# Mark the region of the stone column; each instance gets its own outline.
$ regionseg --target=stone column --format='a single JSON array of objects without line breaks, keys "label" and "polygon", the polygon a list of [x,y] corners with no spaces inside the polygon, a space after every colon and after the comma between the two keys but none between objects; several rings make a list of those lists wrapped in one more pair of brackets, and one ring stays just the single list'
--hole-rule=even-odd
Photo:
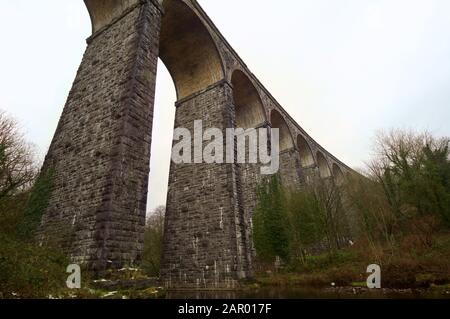
[{"label": "stone column", "polygon": [[[121,267],[132,264],[139,259],[143,246],[143,235],[145,223],[154,97],[162,9],[157,1],[86,1],[93,20],[94,33],[88,40],[88,45],[69,95],[43,167],[43,173],[51,171],[53,184],[48,206],[43,217],[40,235],[42,239],[57,229],[65,231],[65,244],[74,262],[87,264],[93,270]],[[100,4],[100,8],[92,7]]]},{"label": "stone column", "polygon": [[[238,198],[238,169],[236,164],[178,164],[172,163],[170,172],[164,243],[161,278],[166,287],[205,288],[235,288],[238,279],[247,277],[248,273],[247,247],[243,211]],[[177,103],[175,127],[185,128],[193,132],[195,120],[203,120],[203,130],[209,128],[217,128],[223,131],[225,141],[225,129],[234,127],[235,120],[232,89],[226,81],[221,81]]]},{"label": "stone column", "polygon": [[[245,225],[247,240],[249,246],[248,251],[248,259],[252,265],[253,261],[256,256],[256,251],[253,244],[253,231],[252,227],[253,223],[253,215],[258,203],[258,188],[264,179],[268,179],[269,175],[262,175],[261,172],[262,167],[270,164],[262,165],[258,160],[258,164],[248,162],[239,164],[239,177],[242,185],[240,193],[239,192],[244,212],[245,220],[246,224]],[[270,150],[270,146],[271,136],[270,131],[271,127],[269,122],[265,122],[255,127],[255,130],[263,129],[267,130],[267,138],[268,144],[267,149]],[[258,145],[257,150],[258,154],[258,158],[260,161],[259,154],[260,150],[259,137],[259,133],[257,130],[258,140]],[[246,156],[248,159],[249,149],[249,142],[246,145]],[[250,265],[250,274],[253,275],[253,269]]]}]

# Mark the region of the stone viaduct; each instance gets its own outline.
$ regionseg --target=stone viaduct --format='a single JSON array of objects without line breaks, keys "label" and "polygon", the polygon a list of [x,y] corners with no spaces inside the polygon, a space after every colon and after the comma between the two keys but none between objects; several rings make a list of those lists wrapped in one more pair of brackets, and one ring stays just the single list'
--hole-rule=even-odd
[{"label": "stone viaduct", "polygon": [[[283,183],[291,187],[305,183],[312,176],[331,178],[340,183],[351,170],[312,139],[286,112],[250,71],[195,0],[84,0],[92,21],[93,34],[87,41],[88,45],[65,106],[42,170],[52,172],[53,187],[42,222],[42,231],[61,225],[71,230],[67,239],[72,260],[98,271],[130,265],[139,260],[143,247],[143,234],[145,225],[157,61],[159,56],[171,74],[177,91],[175,127],[193,128],[194,120],[203,120],[204,127],[229,128],[237,127],[248,128],[269,127],[280,128],[280,173]],[[260,177],[255,164],[177,164],[171,163],[161,278],[167,287],[206,288],[233,288],[237,280],[252,276],[251,214],[256,204],[255,190]]]}]

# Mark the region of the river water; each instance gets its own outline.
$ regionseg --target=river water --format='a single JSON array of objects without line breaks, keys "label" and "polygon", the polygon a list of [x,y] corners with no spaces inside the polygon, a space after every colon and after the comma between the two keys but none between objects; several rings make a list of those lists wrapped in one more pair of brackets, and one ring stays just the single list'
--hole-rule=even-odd
[{"label": "river water", "polygon": [[433,292],[425,290],[414,290],[408,289],[404,290],[388,289],[382,289],[372,290],[357,288],[337,288],[329,289],[293,287],[264,287],[264,288],[241,291],[173,291],[167,292],[160,298],[175,299],[412,299],[435,298],[446,298],[450,299],[450,292]]}]

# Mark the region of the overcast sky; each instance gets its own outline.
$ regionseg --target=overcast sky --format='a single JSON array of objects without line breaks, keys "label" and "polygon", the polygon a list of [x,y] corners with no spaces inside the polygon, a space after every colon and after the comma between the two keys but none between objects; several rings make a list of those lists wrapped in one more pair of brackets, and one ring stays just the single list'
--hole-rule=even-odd
[{"label": "overcast sky", "polygon": [[[450,135],[450,0],[294,0],[198,0],[230,43],[254,73],[298,123],[330,152],[352,167],[362,167],[369,158],[372,140],[376,130],[394,128],[411,128],[430,131],[438,135]],[[50,143],[65,101],[86,46],[85,41],[91,30],[88,13],[81,0],[0,0],[0,107],[18,119],[29,140],[36,144],[42,158]],[[160,63],[155,110],[154,141],[152,155],[149,209],[165,204],[174,114],[175,93],[173,84],[164,66]]]}]

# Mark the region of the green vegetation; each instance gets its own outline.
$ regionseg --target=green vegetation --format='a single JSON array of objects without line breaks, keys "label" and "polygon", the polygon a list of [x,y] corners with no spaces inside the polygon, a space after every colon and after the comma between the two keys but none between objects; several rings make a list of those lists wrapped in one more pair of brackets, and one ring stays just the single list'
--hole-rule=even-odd
[{"label": "green vegetation", "polygon": [[[409,132],[394,131],[388,134],[380,134],[377,138],[374,157],[363,174],[349,174],[344,185],[336,185],[333,180],[315,179],[296,193],[284,191],[278,178],[272,178],[266,193],[259,193],[259,204],[254,216],[255,245],[260,266],[259,278],[264,284],[272,283],[328,285],[332,284],[352,286],[367,279],[366,266],[375,263],[382,266],[383,287],[426,287],[450,283],[450,226],[449,222],[450,200],[450,154],[448,138],[439,139],[427,134],[417,134]],[[273,248],[269,255],[266,250],[278,244],[277,236],[287,237],[288,254],[282,254]],[[271,214],[275,214],[278,224],[285,228],[274,228],[275,235],[258,226],[272,223]],[[274,254],[284,260],[284,268],[281,273],[273,274]],[[278,206],[276,198],[282,198],[282,205]],[[276,205],[278,212],[271,213]]]},{"label": "green vegetation", "polygon": [[69,264],[65,256],[60,250],[50,247],[42,247],[36,244],[23,242],[2,234],[0,240],[0,285],[1,297],[6,298],[16,297],[25,298],[46,298],[51,294],[56,294],[64,288],[64,284],[67,277],[65,273],[65,267]]},{"label": "green vegetation", "polygon": [[326,250],[333,253],[345,246],[345,241],[349,231],[346,222],[347,218],[341,202],[341,191],[329,180],[324,181],[317,179],[311,184],[294,193],[289,193],[284,189],[278,176],[274,175],[263,182],[259,188],[258,195],[259,202],[253,216],[254,234],[254,244],[260,261],[267,263],[273,261],[278,256],[287,264],[292,267],[299,263],[304,264],[311,260],[306,251]]},{"label": "green vegetation", "polygon": [[35,182],[38,172],[31,146],[27,144],[18,130],[15,122],[3,113],[0,113],[0,298],[10,298],[14,297],[27,298],[44,298],[63,289],[66,277],[65,268],[68,264],[64,253],[58,247],[47,245],[41,245],[35,241],[36,232],[50,193],[51,183],[51,174],[44,174]]},{"label": "green vegetation", "polygon": [[19,238],[28,241],[33,241],[36,235],[36,232],[40,223],[44,212],[46,208],[47,208],[52,186],[53,171],[49,170],[48,172],[42,173],[39,176],[29,194],[27,204],[23,212],[23,217],[17,228]]},{"label": "green vegetation", "polygon": [[283,192],[278,176],[274,175],[259,187],[258,194],[260,203],[255,212],[253,221],[254,229],[254,244],[262,261],[268,261],[272,260],[277,256],[285,259],[289,259],[289,248],[288,227],[285,221],[287,214]]},{"label": "green vegetation", "polygon": [[143,270],[148,276],[155,277],[159,277],[160,267],[160,262],[162,254],[162,249],[164,230],[164,224],[165,208],[166,207],[162,206],[155,209],[150,215],[147,221],[144,240],[144,251],[141,266]]},{"label": "green vegetation", "polygon": [[164,216],[164,208],[159,208],[149,220],[145,237],[145,250],[142,270],[126,269],[105,274],[105,279],[97,283],[91,277],[91,273],[82,271],[82,289],[74,291],[66,289],[66,269],[70,262],[66,255],[62,239],[73,235],[66,225],[53,224],[46,233],[39,233],[39,225],[48,203],[53,185],[53,169],[39,173],[32,148],[25,140],[19,131],[16,122],[0,111],[0,298],[139,298],[158,298],[160,291],[149,287],[157,285],[145,285],[149,275],[157,276],[159,272],[159,261],[161,252]]}]

